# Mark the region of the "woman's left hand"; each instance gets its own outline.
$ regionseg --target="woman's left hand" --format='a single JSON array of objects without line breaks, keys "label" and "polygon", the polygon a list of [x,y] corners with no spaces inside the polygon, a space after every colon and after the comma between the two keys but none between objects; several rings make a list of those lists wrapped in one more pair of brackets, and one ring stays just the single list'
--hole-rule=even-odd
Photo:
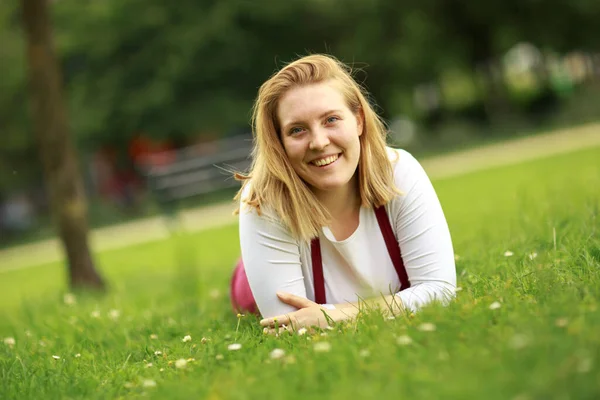
[{"label": "woman's left hand", "polygon": [[288,293],[277,292],[277,295],[281,301],[299,309],[296,311],[283,315],[262,320],[260,324],[268,330],[267,332],[272,334],[277,333],[276,326],[279,327],[279,331],[285,330],[296,330],[305,327],[319,327],[323,328],[327,327],[330,321],[336,322],[348,318],[346,314],[337,309],[327,309],[312,301],[305,298]]}]

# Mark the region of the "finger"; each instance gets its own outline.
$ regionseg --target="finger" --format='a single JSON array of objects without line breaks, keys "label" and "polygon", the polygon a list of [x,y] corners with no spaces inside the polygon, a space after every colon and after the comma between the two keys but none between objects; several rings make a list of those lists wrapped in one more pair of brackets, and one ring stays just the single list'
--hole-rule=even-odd
[{"label": "finger", "polygon": [[269,327],[273,327],[277,324],[279,326],[286,324],[284,325],[289,325],[290,321],[290,316],[288,315],[283,315],[275,317],[264,319],[260,321],[260,325],[263,326]]},{"label": "finger", "polygon": [[278,298],[283,302],[287,304],[295,307],[299,309],[308,307],[317,304],[303,297],[295,295],[290,293],[282,292],[277,292]]}]

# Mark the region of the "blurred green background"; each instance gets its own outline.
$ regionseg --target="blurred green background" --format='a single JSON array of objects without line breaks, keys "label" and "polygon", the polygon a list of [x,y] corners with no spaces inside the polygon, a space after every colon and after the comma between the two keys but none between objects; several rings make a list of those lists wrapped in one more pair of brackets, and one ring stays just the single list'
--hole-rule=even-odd
[{"label": "blurred green background", "polygon": [[[51,5],[55,41],[65,84],[71,133],[75,137],[90,204],[92,228],[159,212],[136,161],[141,154],[161,154],[165,151],[200,146],[210,155],[212,142],[223,138],[249,134],[250,109],[260,84],[285,63],[308,53],[327,52],[356,68],[356,78],[372,93],[372,101],[391,129],[390,141],[418,155],[439,153],[557,127],[566,127],[599,119],[600,113],[600,2],[594,0],[560,1],[491,0],[485,3],[461,0],[396,0],[210,1],[112,0],[94,1],[54,0]],[[0,97],[0,248],[53,235],[34,143],[28,105],[26,47],[18,0],[0,1],[0,63],[2,67]],[[216,191],[183,202],[182,207],[230,198],[232,190]]]}]

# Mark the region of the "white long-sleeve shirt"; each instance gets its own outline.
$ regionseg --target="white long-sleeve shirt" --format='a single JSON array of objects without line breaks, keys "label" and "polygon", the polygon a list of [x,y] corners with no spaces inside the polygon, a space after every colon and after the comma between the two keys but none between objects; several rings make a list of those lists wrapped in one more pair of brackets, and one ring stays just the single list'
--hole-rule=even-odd
[{"label": "white long-sleeve shirt", "polygon": [[[403,194],[396,197],[385,206],[400,249],[411,287],[397,294],[405,308],[413,311],[435,299],[445,302],[455,294],[456,276],[453,248],[448,226],[441,206],[430,180],[417,160],[406,151],[388,148],[388,156],[393,165],[395,184]],[[260,312],[264,318],[276,316],[295,311],[293,307],[281,302],[276,295],[277,290],[287,292],[313,300],[315,300],[310,243],[294,239],[289,230],[266,207],[262,208],[262,215],[243,203],[247,190],[242,195],[239,222],[239,229],[242,257],[250,286]],[[400,287],[399,279],[388,252],[373,209],[361,207],[358,229],[345,240],[337,241],[328,227],[323,227],[319,234],[327,303],[353,302],[371,297],[392,294],[394,289]]]}]

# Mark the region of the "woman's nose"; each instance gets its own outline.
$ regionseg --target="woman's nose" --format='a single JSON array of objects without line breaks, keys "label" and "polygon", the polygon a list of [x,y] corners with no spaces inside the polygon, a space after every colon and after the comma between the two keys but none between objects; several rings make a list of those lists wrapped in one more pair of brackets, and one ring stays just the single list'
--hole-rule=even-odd
[{"label": "woman's nose", "polygon": [[328,134],[325,129],[319,128],[312,132],[311,140],[309,146],[310,150],[321,150],[325,148],[330,143],[329,139]]}]

